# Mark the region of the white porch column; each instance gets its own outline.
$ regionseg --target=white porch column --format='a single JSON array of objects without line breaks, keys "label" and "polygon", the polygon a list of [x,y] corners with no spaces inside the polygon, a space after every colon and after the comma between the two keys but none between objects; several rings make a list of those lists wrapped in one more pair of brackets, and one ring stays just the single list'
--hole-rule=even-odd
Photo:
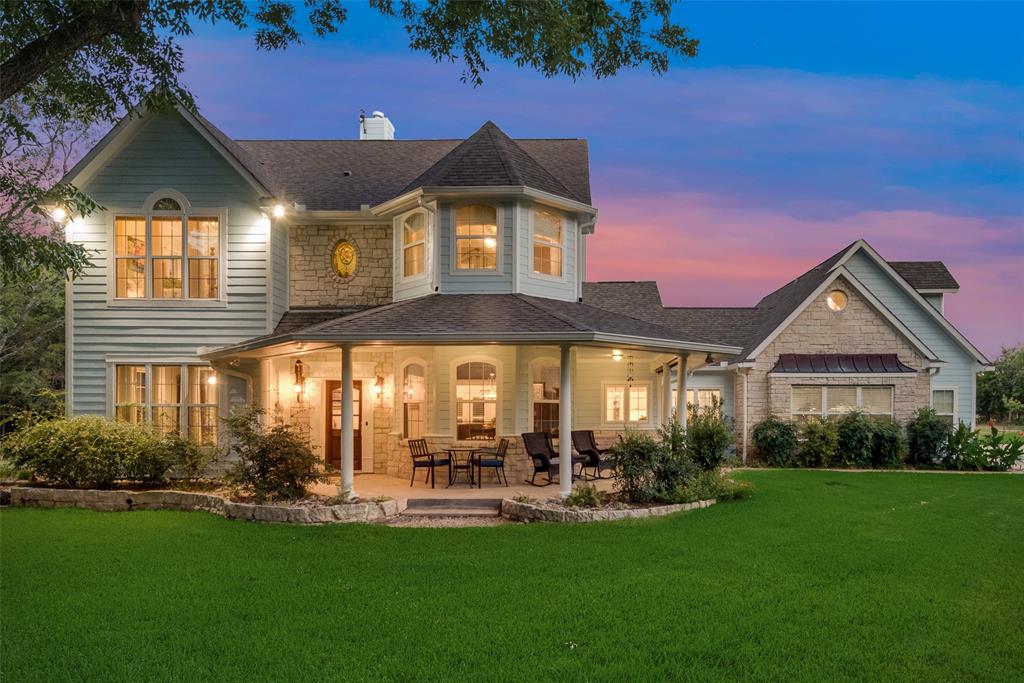
[{"label": "white porch column", "polygon": [[339,495],[346,495],[352,498],[356,497],[354,486],[354,437],[353,414],[353,373],[352,346],[344,343],[341,347],[341,442],[340,446],[341,460],[341,469],[339,485]]},{"label": "white porch column", "polygon": [[688,414],[686,407],[687,401],[686,397],[687,387],[687,368],[688,354],[684,354],[677,355],[677,397],[675,409],[675,417],[685,432],[687,426]]},{"label": "white porch column", "polygon": [[571,345],[563,344],[560,348],[560,367],[559,426],[559,495],[564,498],[571,494],[572,487],[572,441],[571,436],[572,424],[572,400]]},{"label": "white porch column", "polygon": [[662,390],[662,424],[666,426],[671,422],[672,416],[672,394],[670,370],[670,366],[667,362],[662,365],[662,377],[663,381]]}]

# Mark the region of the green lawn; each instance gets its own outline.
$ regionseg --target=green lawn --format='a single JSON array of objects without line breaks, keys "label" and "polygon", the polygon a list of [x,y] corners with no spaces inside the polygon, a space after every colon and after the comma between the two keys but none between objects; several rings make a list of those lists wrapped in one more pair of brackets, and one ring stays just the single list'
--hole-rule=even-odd
[{"label": "green lawn", "polygon": [[542,525],[455,529],[423,529],[368,526],[300,527],[244,523],[198,513],[17,509],[0,511],[0,630],[2,678],[9,681],[116,680],[479,679],[483,680],[802,679],[1024,680],[1024,476],[756,471],[741,475],[754,481],[758,492],[751,500],[650,521],[569,526]]}]

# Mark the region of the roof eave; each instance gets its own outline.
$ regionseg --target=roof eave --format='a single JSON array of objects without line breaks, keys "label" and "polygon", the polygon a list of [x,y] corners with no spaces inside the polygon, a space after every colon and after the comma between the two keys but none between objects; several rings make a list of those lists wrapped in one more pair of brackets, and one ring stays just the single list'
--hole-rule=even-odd
[{"label": "roof eave", "polygon": [[530,198],[547,205],[567,211],[588,216],[597,216],[598,210],[591,205],[527,186],[447,186],[443,187],[421,187],[374,206],[370,210],[374,215],[384,216],[396,213],[417,204],[421,198],[439,199],[452,198],[505,196]]}]

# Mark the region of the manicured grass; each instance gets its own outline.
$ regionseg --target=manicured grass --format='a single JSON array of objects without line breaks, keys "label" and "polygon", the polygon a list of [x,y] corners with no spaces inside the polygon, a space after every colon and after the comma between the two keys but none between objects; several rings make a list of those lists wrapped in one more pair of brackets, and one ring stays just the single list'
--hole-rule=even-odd
[{"label": "manicured grass", "polygon": [[0,605],[0,663],[4,680],[297,680],[306,679],[655,680],[678,677],[694,680],[1024,680],[1024,476],[780,471],[744,472],[758,487],[754,499],[656,520],[577,526],[536,525],[457,529],[422,529],[351,526],[306,528],[233,522],[201,513],[13,509],[0,512],[2,601]]}]

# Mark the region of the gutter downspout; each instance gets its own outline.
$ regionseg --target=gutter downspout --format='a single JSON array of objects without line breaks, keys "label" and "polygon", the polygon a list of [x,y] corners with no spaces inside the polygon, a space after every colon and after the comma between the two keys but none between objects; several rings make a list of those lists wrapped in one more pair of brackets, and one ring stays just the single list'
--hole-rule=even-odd
[{"label": "gutter downspout", "polygon": [[745,467],[747,463],[748,439],[748,407],[749,401],[748,380],[749,368],[737,368],[736,371],[742,377],[743,381],[742,426],[743,424],[742,441],[742,463]]}]

